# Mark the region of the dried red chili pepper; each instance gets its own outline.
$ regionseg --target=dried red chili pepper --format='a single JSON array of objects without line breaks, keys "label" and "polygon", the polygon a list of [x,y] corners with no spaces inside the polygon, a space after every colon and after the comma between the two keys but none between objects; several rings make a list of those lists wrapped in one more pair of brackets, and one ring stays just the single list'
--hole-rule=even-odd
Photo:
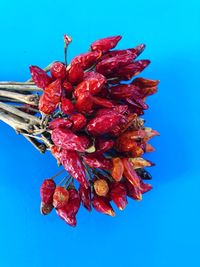
[{"label": "dried red chili pepper", "polygon": [[120,69],[115,72],[115,76],[118,77],[123,80],[130,80],[133,76],[137,75],[145,69],[150,63],[150,61],[148,60],[137,60],[139,61],[135,61],[135,62],[120,68]]},{"label": "dried red chili pepper", "polygon": [[114,143],[114,141],[110,139],[106,139],[100,138],[97,137],[95,141],[95,145],[96,149],[94,153],[93,152],[93,156],[95,153],[95,155],[102,154],[105,152],[106,152],[113,147]]},{"label": "dried red chili pepper", "polygon": [[94,196],[92,199],[92,204],[95,210],[99,211],[98,212],[112,216],[115,216],[115,213],[112,207],[107,198],[95,195]]},{"label": "dried red chili pepper", "polygon": [[39,109],[42,113],[46,114],[50,114],[54,112],[56,110],[57,106],[60,101],[61,95],[61,83],[59,79],[56,80],[48,85],[45,89],[44,93],[43,94],[40,98],[39,103]]},{"label": "dried red chili pepper", "polygon": [[151,87],[155,87],[159,84],[159,80],[154,80],[141,78],[137,78],[133,80],[131,84],[135,85],[142,89],[145,88]]},{"label": "dried red chili pepper", "polygon": [[75,109],[75,108],[71,100],[65,97],[62,97],[61,100],[61,110],[63,113],[68,115],[73,113]]},{"label": "dried red chili pepper", "polygon": [[78,131],[85,127],[87,122],[87,119],[86,118],[83,114],[79,113],[75,113],[77,114],[72,114],[70,117],[70,122],[71,120],[73,124],[72,129],[74,131]]},{"label": "dried red chili pepper", "polygon": [[40,193],[41,201],[45,204],[52,204],[53,200],[53,195],[56,187],[56,183],[51,179],[45,179],[42,184],[40,188]]},{"label": "dried red chili pepper", "polygon": [[69,200],[66,206],[65,207],[65,208],[67,212],[69,217],[70,217],[77,214],[78,211],[80,207],[81,201],[79,194],[79,192],[74,188],[70,188],[68,189],[69,195]]},{"label": "dried red chili pepper", "polygon": [[61,186],[57,186],[54,192],[53,199],[53,206],[56,208],[61,208],[65,206],[68,202],[69,198],[69,194],[68,190]]},{"label": "dried red chili pepper", "polygon": [[40,88],[45,89],[52,81],[51,77],[49,77],[45,71],[40,68],[36,66],[31,66],[29,67],[31,75],[33,80],[37,87],[38,86]]},{"label": "dried red chili pepper", "polygon": [[129,64],[134,60],[135,56],[136,55],[130,54],[126,54],[128,55],[117,55],[111,58],[105,59],[99,62],[96,66],[96,71],[101,74],[107,77],[108,76],[111,74],[115,73],[115,71]]},{"label": "dried red chili pepper", "polygon": [[71,215],[69,216],[67,211],[65,206],[64,208],[63,206],[63,208],[56,209],[56,212],[58,216],[62,219],[69,225],[73,227],[75,227],[77,223],[75,215]]},{"label": "dried red chili pepper", "polygon": [[125,188],[126,186],[127,196],[128,196],[133,199],[136,200],[141,201],[142,199],[142,194],[140,188],[136,187],[127,180],[125,180],[124,182]]},{"label": "dried red chili pepper", "polygon": [[54,128],[56,129],[52,130],[51,138],[53,142],[56,146],[61,147],[64,149],[71,150],[76,150],[82,152],[84,152],[86,148],[86,146],[85,137],[84,139],[80,136],[78,136],[71,131],[72,130],[61,128]]},{"label": "dried red chili pepper", "polygon": [[62,79],[62,80],[66,78],[66,66],[62,63],[58,61],[59,62],[54,62],[50,70],[51,74],[54,79]]},{"label": "dried red chili pepper", "polygon": [[62,89],[65,91],[63,92],[70,93],[73,91],[73,87],[71,83],[65,80],[62,84]]},{"label": "dried red chili pepper", "polygon": [[80,83],[77,86],[74,92],[75,97],[78,98],[84,93],[87,92],[92,93],[90,94],[95,95],[100,92],[106,81],[106,79],[103,75],[99,74],[98,73],[98,77],[92,77],[84,78],[84,80]]},{"label": "dried red chili pepper", "polygon": [[112,158],[112,166],[113,166],[112,168],[111,175],[114,180],[117,181],[117,182],[121,180],[123,175],[124,170],[124,166],[122,160],[118,157],[114,157],[116,158]]},{"label": "dried red chili pepper", "polygon": [[61,162],[64,168],[68,171],[70,175],[78,181],[83,187],[88,188],[88,183],[86,177],[85,169],[81,159],[76,151],[69,151],[65,149],[63,149],[62,152]]},{"label": "dried red chili pepper", "polygon": [[89,114],[87,113],[90,113],[92,111],[93,107],[92,95],[88,92],[87,91],[80,94],[78,98],[75,105],[76,109],[80,112]]},{"label": "dried red chili pepper", "polygon": [[123,210],[126,206],[128,202],[127,201],[127,197],[126,197],[127,195],[126,188],[122,183],[118,182],[117,182],[115,183],[114,183],[112,187],[110,192],[110,196],[113,201],[120,210]]},{"label": "dried red chili pepper", "polygon": [[83,54],[81,54],[72,59],[71,64],[72,65],[77,64],[84,70],[88,68],[89,68],[95,64],[100,57],[101,57],[102,53],[101,51],[94,51],[90,52],[87,52]]},{"label": "dried red chili pepper", "polygon": [[113,128],[119,124],[122,117],[122,115],[116,113],[116,112],[113,111],[108,114],[102,115],[103,116],[98,116],[89,121],[88,126],[87,124],[87,129],[90,134],[97,135],[104,134],[110,132]]},{"label": "dried red chili pepper", "polygon": [[134,93],[137,93],[138,87],[134,85],[130,84],[122,84],[115,86],[111,87],[110,93],[113,98],[121,100],[122,99],[130,98]]},{"label": "dried red chili pepper", "polygon": [[123,158],[122,160],[124,167],[124,175],[129,182],[136,187],[140,188],[140,179],[135,171],[132,166],[128,158]]},{"label": "dried red chili pepper", "polygon": [[83,158],[86,164],[90,166],[92,168],[98,168],[107,170],[111,169],[112,165],[111,161],[108,159],[107,159],[102,155],[95,155],[91,154],[89,155],[83,156]]},{"label": "dried red chili pepper", "polygon": [[87,189],[80,185],[79,189],[79,193],[83,206],[89,211],[91,211],[91,195],[90,188],[87,188]]},{"label": "dried red chili pepper", "polygon": [[79,64],[74,64],[72,65],[71,65],[67,72],[67,79],[70,83],[75,84],[76,84],[80,83],[83,79],[84,75],[84,71],[83,70]]},{"label": "dried red chili pepper", "polygon": [[48,127],[50,130],[54,130],[53,129],[61,127],[62,128],[70,128],[72,126],[72,122],[67,118],[57,118],[53,119],[49,124]]},{"label": "dried red chili pepper", "polygon": [[94,181],[94,189],[97,195],[99,196],[103,196],[105,197],[107,195],[109,191],[109,187],[107,181],[104,179],[98,179]]},{"label": "dried red chili pepper", "polygon": [[107,99],[95,96],[92,96],[92,100],[94,104],[94,105],[107,108],[111,108],[115,106],[114,105],[113,102]]},{"label": "dried red chili pepper", "polygon": [[103,51],[101,52],[106,52],[111,49],[115,47],[120,40],[121,40],[122,36],[113,36],[111,37],[103,38],[96,41],[91,44],[91,50],[95,51],[98,50]]}]

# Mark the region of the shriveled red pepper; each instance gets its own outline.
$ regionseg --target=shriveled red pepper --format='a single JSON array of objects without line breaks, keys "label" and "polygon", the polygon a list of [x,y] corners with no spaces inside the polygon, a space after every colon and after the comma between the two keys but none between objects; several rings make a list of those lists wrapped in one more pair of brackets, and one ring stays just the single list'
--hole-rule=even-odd
[{"label": "shriveled red pepper", "polygon": [[76,108],[79,112],[88,114],[88,113],[92,112],[93,108],[93,104],[92,95],[88,92],[87,91],[80,94],[78,98],[75,105]]},{"label": "shriveled red pepper", "polygon": [[73,131],[78,131],[85,127],[87,122],[87,121],[86,117],[83,114],[79,113],[75,113],[77,114],[72,114],[70,117],[70,121],[71,121],[73,125],[72,128]]},{"label": "shriveled red pepper", "polygon": [[69,195],[69,200],[67,204],[63,207],[61,208],[57,208],[56,211],[59,217],[65,221],[65,222],[71,226],[75,227],[76,225],[76,217],[75,217],[80,207],[80,203],[81,203],[80,197],[77,190],[73,188],[69,188],[71,189],[68,189]]},{"label": "shriveled red pepper", "polygon": [[84,187],[80,185],[79,189],[79,193],[83,206],[89,211],[91,211],[91,195],[90,188],[87,188],[87,189]]},{"label": "shriveled red pepper", "polygon": [[117,99],[121,100],[119,99],[124,99],[129,98],[135,93],[137,93],[138,87],[134,85],[130,84],[122,84],[115,86],[111,87],[110,93],[113,98]]},{"label": "shriveled red pepper", "polygon": [[126,186],[127,196],[128,196],[133,199],[136,200],[140,201],[142,200],[142,196],[141,189],[137,187],[136,187],[127,180],[124,181],[125,188]]},{"label": "shriveled red pepper", "polygon": [[61,186],[57,186],[54,192],[53,199],[53,206],[56,208],[61,208],[67,205],[69,198],[69,193],[67,189]]},{"label": "shriveled red pepper", "polygon": [[61,96],[61,83],[59,79],[57,79],[46,87],[44,92],[40,98],[39,103],[39,109],[42,113],[46,114],[50,114],[54,112],[56,109],[58,104],[59,104]]},{"label": "shriveled red pepper", "polygon": [[71,130],[62,128],[56,128],[52,131],[51,138],[52,140],[56,146],[61,147],[64,149],[71,150],[76,150],[82,152],[84,152],[87,147],[86,146],[85,137],[83,138],[73,133]]},{"label": "shriveled red pepper", "polygon": [[79,83],[75,89],[74,94],[76,98],[80,97],[84,92],[88,92],[92,94],[93,95],[95,95],[100,92],[106,81],[106,79],[103,75],[99,74],[98,73],[98,77],[92,77],[84,78],[84,80],[80,83]]},{"label": "shriveled red pepper", "polygon": [[62,128],[70,128],[72,125],[71,119],[70,121],[68,118],[56,118],[54,119],[49,123],[48,127],[50,130],[54,130],[53,129],[61,127]]},{"label": "shriveled red pepper", "polygon": [[45,71],[40,68],[36,66],[31,66],[29,67],[31,75],[33,80],[37,87],[38,86],[40,88],[45,89],[52,81],[51,77],[49,77]]},{"label": "shriveled red pepper", "polygon": [[73,91],[73,87],[71,83],[66,80],[62,83],[62,88],[64,91],[65,92],[69,94]]},{"label": "shriveled red pepper", "polygon": [[116,158],[112,158],[112,168],[111,175],[114,180],[118,182],[122,179],[123,174],[124,170],[124,166],[122,160],[118,157],[114,157]]},{"label": "shriveled red pepper", "polygon": [[139,77],[139,78],[134,79],[131,84],[135,85],[142,89],[145,88],[154,87],[158,85],[159,84],[159,80],[146,79],[142,78]]},{"label": "shriveled red pepper", "polygon": [[87,126],[87,129],[90,134],[97,135],[104,134],[110,132],[113,128],[119,124],[122,117],[122,115],[113,111],[108,114],[103,115],[95,117],[94,119],[90,120]]},{"label": "shriveled red pepper", "polygon": [[77,64],[84,70],[88,68],[89,68],[95,64],[100,57],[101,57],[102,53],[101,51],[90,51],[92,52],[87,52],[83,54],[81,54],[72,59],[71,64],[72,65]]},{"label": "shriveled red pepper", "polygon": [[96,41],[91,44],[91,50],[95,51],[98,50],[103,51],[101,52],[106,52],[111,49],[115,47],[120,40],[121,40],[122,36],[113,36],[111,37],[103,38]]},{"label": "shriveled red pepper", "polygon": [[78,181],[83,187],[88,188],[88,182],[86,178],[86,175],[84,166],[81,159],[76,151],[69,151],[65,149],[63,149],[62,152],[61,162],[64,168],[68,171],[70,175]]},{"label": "shriveled red pepper", "polygon": [[140,179],[135,171],[132,166],[128,158],[123,158],[122,160],[124,167],[124,175],[129,182],[133,185],[138,188],[140,188]]},{"label": "shriveled red pepper", "polygon": [[95,195],[94,196],[92,199],[92,204],[95,210],[99,211],[98,212],[112,216],[115,216],[115,213],[112,207],[107,198]]},{"label": "shriveled red pepper", "polygon": [[66,67],[63,63],[58,61],[59,62],[54,62],[50,70],[51,74],[54,79],[62,79],[62,80],[66,78]]},{"label": "shriveled red pepper", "polygon": [[42,184],[40,188],[40,193],[41,201],[45,204],[52,204],[53,200],[53,195],[56,187],[56,183],[51,179],[45,179]]},{"label": "shriveled red pepper", "polygon": [[112,187],[110,192],[110,196],[113,201],[120,210],[123,210],[126,206],[128,202],[127,201],[127,196],[126,198],[127,194],[126,188],[122,183],[118,182],[115,182],[117,183],[114,183]]},{"label": "shriveled red pepper", "polygon": [[142,194],[143,194],[149,191],[153,188],[151,184],[145,183],[141,180],[140,185],[140,189]]},{"label": "shriveled red pepper", "polygon": [[110,139],[99,138],[97,137],[95,141],[95,145],[96,149],[94,153],[93,152],[93,156],[95,153],[95,155],[102,154],[105,152],[106,152],[113,147],[114,143],[114,141]]},{"label": "shriveled red pepper", "polygon": [[68,115],[73,113],[75,109],[75,107],[70,99],[66,98],[67,97],[62,97],[61,100],[61,110],[63,113]]},{"label": "shriveled red pepper", "polygon": [[111,159],[107,159],[102,155],[94,155],[90,154],[90,155],[83,156],[83,158],[86,164],[90,166],[92,168],[98,168],[107,170],[111,169],[112,165],[111,161],[109,160]]},{"label": "shriveled red pepper", "polygon": [[97,106],[108,108],[110,108],[114,107],[114,106],[113,102],[107,99],[95,96],[92,96],[92,100],[94,105]]},{"label": "shriveled red pepper", "polygon": [[71,65],[67,72],[67,79],[70,83],[75,84],[76,84],[80,83],[83,79],[84,75],[84,71],[83,70],[79,64],[74,64],[72,65]]},{"label": "shriveled red pepper", "polygon": [[130,80],[133,76],[137,75],[145,69],[150,63],[150,61],[148,60],[137,60],[139,61],[135,61],[135,62],[125,66],[116,71],[115,74],[116,77],[120,77],[120,79],[125,80]]},{"label": "shriveled red pepper", "polygon": [[99,62],[96,66],[96,71],[107,77],[108,76],[111,74],[115,73],[115,71],[131,63],[135,57],[136,56],[132,54],[129,54],[125,55],[117,55],[111,58],[105,59]]}]

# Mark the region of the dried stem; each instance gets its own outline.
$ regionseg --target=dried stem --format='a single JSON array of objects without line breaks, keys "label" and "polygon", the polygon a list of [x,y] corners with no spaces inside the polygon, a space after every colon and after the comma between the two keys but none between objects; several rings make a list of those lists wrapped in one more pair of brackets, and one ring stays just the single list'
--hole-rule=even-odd
[{"label": "dried stem", "polygon": [[36,149],[41,153],[45,153],[46,149],[46,145],[42,143],[41,143],[33,138],[26,135],[27,134],[22,134]]},{"label": "dried stem", "polygon": [[12,91],[26,91],[37,92],[41,92],[44,90],[38,87],[33,84],[25,83],[9,82],[0,82],[0,89],[4,89]]},{"label": "dried stem", "polygon": [[32,115],[26,113],[18,109],[11,105],[10,105],[0,102],[0,108],[8,112],[16,115],[24,119],[25,119],[32,124],[36,124],[34,123],[40,124],[40,119]]},{"label": "dried stem", "polygon": [[39,99],[38,95],[34,94],[30,95],[24,95],[19,93],[6,91],[4,90],[0,90],[0,97],[6,97],[18,100],[24,103],[35,105],[37,105],[39,100]]}]

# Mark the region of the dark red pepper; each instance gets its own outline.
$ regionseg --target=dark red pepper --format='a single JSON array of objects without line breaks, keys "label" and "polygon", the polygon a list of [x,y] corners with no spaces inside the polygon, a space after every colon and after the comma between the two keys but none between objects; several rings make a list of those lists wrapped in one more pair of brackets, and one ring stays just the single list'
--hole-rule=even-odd
[{"label": "dark red pepper", "polygon": [[123,210],[126,206],[128,202],[127,201],[127,197],[126,197],[127,195],[126,188],[122,183],[118,182],[117,182],[115,183],[114,183],[112,187],[110,192],[110,196],[113,201],[120,210]]},{"label": "dark red pepper", "polygon": [[95,51],[98,50],[103,51],[101,52],[106,52],[111,49],[115,47],[120,40],[121,40],[122,36],[113,36],[111,37],[103,38],[96,41],[91,44],[91,50]]},{"label": "dark red pepper", "polygon": [[83,158],[86,164],[90,166],[92,168],[98,168],[107,170],[111,169],[112,165],[111,161],[108,159],[107,159],[102,155],[95,155],[91,154],[89,155],[83,156]]},{"label": "dark red pepper", "polygon": [[78,181],[83,187],[88,188],[88,182],[86,178],[86,175],[84,166],[81,159],[76,151],[69,151],[65,149],[63,149],[62,152],[61,162],[64,168],[68,171],[70,175]]},{"label": "dark red pepper", "polygon": [[89,211],[91,211],[91,195],[90,188],[87,188],[87,189],[84,187],[80,185],[79,189],[79,193],[83,206]]},{"label": "dark red pepper", "polygon": [[72,122],[67,118],[57,118],[53,119],[49,124],[48,127],[51,131],[52,130],[59,127],[64,128],[70,128],[72,126]]},{"label": "dark red pepper", "polygon": [[52,204],[53,200],[53,195],[56,187],[56,183],[51,179],[45,179],[42,184],[40,188],[40,193],[41,201],[45,204]]},{"label": "dark red pepper", "polygon": [[33,80],[37,87],[38,86],[40,88],[45,89],[52,81],[51,77],[49,77],[45,71],[40,68],[36,66],[31,66],[29,67],[31,75]]},{"label": "dark red pepper", "polygon": [[80,83],[83,79],[84,75],[84,71],[83,70],[79,64],[74,64],[72,65],[71,65],[67,72],[67,79],[70,83],[75,84],[76,84]]},{"label": "dark red pepper", "polygon": [[62,79],[62,80],[66,78],[66,66],[61,62],[54,62],[50,70],[51,74],[54,79]]},{"label": "dark red pepper", "polygon": [[95,64],[100,57],[101,57],[102,53],[101,51],[94,51],[90,52],[87,52],[83,54],[81,54],[72,59],[71,64],[72,65],[77,64],[84,70],[88,68],[89,68]]},{"label": "dark red pepper", "polygon": [[77,114],[72,114],[70,117],[70,121],[71,121],[73,125],[72,128],[73,131],[78,131],[82,129],[82,128],[86,126],[87,121],[86,117],[83,114],[79,113],[75,113]]},{"label": "dark red pepper", "polygon": [[112,216],[115,216],[115,213],[112,207],[107,198],[95,195],[94,196],[92,199],[92,204],[95,210],[99,211],[98,212]]},{"label": "dark red pepper", "polygon": [[75,107],[70,99],[66,98],[67,97],[62,97],[61,100],[61,110],[63,113],[68,115],[73,113],[75,109]]}]

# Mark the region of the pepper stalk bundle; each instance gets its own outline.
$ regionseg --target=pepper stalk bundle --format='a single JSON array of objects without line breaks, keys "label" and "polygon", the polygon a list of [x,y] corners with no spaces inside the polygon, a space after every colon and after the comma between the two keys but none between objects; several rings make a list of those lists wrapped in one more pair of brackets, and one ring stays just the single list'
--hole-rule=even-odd
[{"label": "pepper stalk bundle", "polygon": [[149,65],[150,60],[136,60],[146,46],[142,44],[132,48],[121,50],[112,50],[120,40],[122,36],[115,36],[97,40],[91,44],[90,51],[75,57],[67,64],[66,54],[71,38],[65,34],[64,39],[65,62],[53,62],[44,69],[30,65],[31,79],[24,83],[10,82],[0,82],[0,119],[8,124],[27,139],[42,153],[49,150],[56,159],[59,165],[65,168],[59,174],[66,172],[65,177],[56,185],[54,178],[59,175],[44,180],[40,188],[41,202],[41,213],[45,215],[51,212],[54,207],[58,216],[71,226],[76,226],[76,216],[81,204],[89,211],[93,208],[102,213],[113,216],[115,213],[112,206],[112,202],[122,211],[127,205],[127,197],[137,200],[141,200],[144,193],[152,189],[152,185],[143,181],[151,179],[151,175],[143,168],[155,165],[151,162],[143,158],[143,153],[155,151],[148,141],[159,133],[154,130],[144,126],[144,121],[141,117],[148,106],[145,102],[146,98],[156,92],[159,81],[139,77],[134,78]]}]

